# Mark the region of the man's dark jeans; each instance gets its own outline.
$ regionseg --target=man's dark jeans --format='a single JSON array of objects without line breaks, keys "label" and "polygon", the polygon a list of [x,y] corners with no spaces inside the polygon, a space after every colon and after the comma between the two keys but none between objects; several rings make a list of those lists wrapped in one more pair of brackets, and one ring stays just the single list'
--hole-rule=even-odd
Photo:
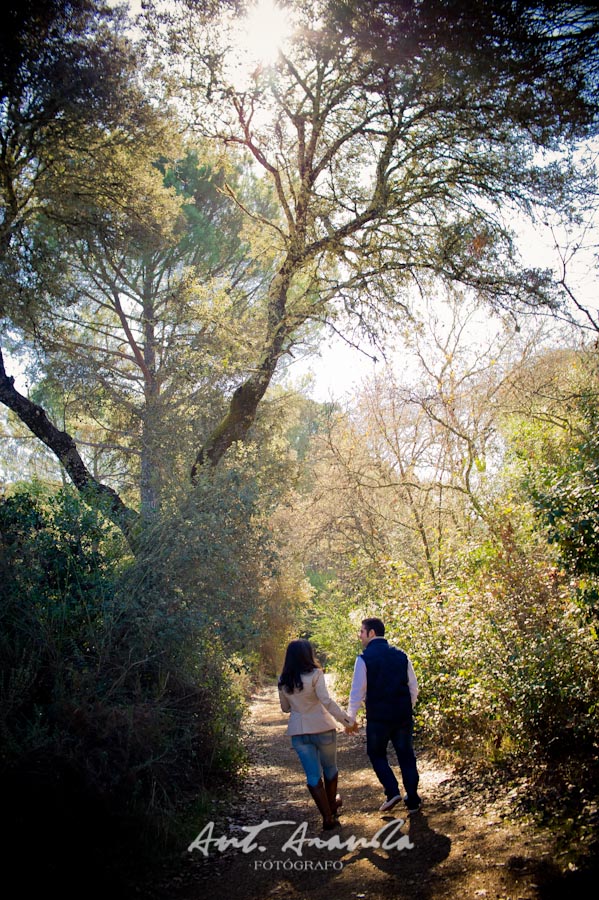
[{"label": "man's dark jeans", "polygon": [[386,797],[390,799],[400,794],[398,782],[389,764],[387,757],[387,749],[390,741],[396,752],[404,786],[409,800],[416,801],[419,776],[413,746],[413,722],[399,724],[395,722],[373,721],[367,720],[366,732],[367,740],[367,752],[374,770],[385,791]]}]

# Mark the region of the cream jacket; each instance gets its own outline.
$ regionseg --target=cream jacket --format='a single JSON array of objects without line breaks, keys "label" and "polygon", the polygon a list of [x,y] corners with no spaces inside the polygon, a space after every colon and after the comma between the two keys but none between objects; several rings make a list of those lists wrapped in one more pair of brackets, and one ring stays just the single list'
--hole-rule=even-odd
[{"label": "cream jacket", "polygon": [[310,673],[302,674],[303,690],[289,693],[284,689],[279,688],[279,696],[282,712],[291,712],[287,730],[288,735],[321,733],[336,728],[336,720],[346,725],[351,725],[351,720],[348,715],[330,696],[327,689],[322,669],[317,668]]}]

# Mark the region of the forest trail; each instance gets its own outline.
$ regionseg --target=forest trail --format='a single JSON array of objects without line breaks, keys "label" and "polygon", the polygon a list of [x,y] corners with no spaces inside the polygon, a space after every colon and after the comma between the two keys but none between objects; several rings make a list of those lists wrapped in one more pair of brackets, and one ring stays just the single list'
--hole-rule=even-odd
[{"label": "forest trail", "polygon": [[[257,834],[253,851],[234,845],[222,850],[214,844],[199,843],[203,848],[182,853],[181,871],[165,889],[163,896],[180,900],[264,900],[268,898],[299,900],[336,900],[341,897],[362,900],[466,900],[556,900],[569,891],[568,877],[562,877],[552,860],[551,838],[545,833],[513,821],[509,817],[510,798],[502,796],[491,799],[465,791],[455,774],[426,753],[418,753],[423,808],[408,818],[400,805],[387,815],[377,812],[384,796],[366,757],[365,733],[338,735],[339,789],[344,799],[342,827],[331,832],[321,832],[320,818],[306,788],[302,770],[285,733],[287,718],[280,710],[275,685],[259,688],[253,697],[247,727],[251,764],[236,804],[224,809],[219,824],[200,823],[197,832],[190,835],[190,845],[201,831],[203,839],[246,839],[245,829],[267,821],[272,824]],[[370,841],[387,824],[388,849],[367,847],[336,849],[298,844],[302,837],[329,840],[333,834],[344,843],[352,836]],[[294,836],[296,849],[282,847]],[[401,826],[392,822],[405,817]],[[576,900],[584,900],[578,890]]]}]

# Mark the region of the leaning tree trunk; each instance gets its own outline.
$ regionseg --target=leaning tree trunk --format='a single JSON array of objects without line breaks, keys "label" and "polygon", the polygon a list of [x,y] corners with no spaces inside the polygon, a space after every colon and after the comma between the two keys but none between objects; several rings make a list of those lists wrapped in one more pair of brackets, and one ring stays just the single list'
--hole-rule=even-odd
[{"label": "leaning tree trunk", "polygon": [[97,503],[111,520],[123,533],[129,544],[133,548],[139,517],[135,511],[126,506],[114,490],[98,481],[87,468],[78,451],[74,440],[67,432],[58,430],[50,420],[43,409],[18,392],[14,386],[14,378],[6,375],[3,357],[0,349],[0,401],[15,413],[19,418],[56,456],[76,487],[84,497]]},{"label": "leaning tree trunk", "polygon": [[279,360],[284,353],[289,330],[285,320],[287,296],[292,277],[299,262],[289,257],[271,284],[269,292],[267,335],[264,343],[262,360],[256,372],[235,390],[225,415],[198,452],[191,471],[191,481],[195,483],[200,469],[205,465],[215,467],[233,443],[244,440],[256,417],[258,407],[270,384]]},{"label": "leaning tree trunk", "polygon": [[229,448],[234,442],[243,440],[255,420],[258,406],[267,389],[276,367],[275,363],[270,374],[261,373],[261,377],[253,376],[235,390],[230,402],[229,408],[226,414],[197,454],[191,473],[192,482],[196,482],[199,469],[207,463],[212,467],[216,466]]}]

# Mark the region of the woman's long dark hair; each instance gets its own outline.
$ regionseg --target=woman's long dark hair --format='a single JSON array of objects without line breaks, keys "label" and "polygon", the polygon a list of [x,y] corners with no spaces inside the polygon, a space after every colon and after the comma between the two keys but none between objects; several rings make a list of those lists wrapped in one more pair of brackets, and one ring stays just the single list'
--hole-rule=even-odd
[{"label": "woman's long dark hair", "polygon": [[288,693],[292,693],[295,688],[299,691],[303,690],[302,674],[311,673],[314,669],[322,668],[315,657],[313,647],[308,640],[299,639],[289,642],[287,649],[283,669],[278,682],[279,688],[284,688]]}]

